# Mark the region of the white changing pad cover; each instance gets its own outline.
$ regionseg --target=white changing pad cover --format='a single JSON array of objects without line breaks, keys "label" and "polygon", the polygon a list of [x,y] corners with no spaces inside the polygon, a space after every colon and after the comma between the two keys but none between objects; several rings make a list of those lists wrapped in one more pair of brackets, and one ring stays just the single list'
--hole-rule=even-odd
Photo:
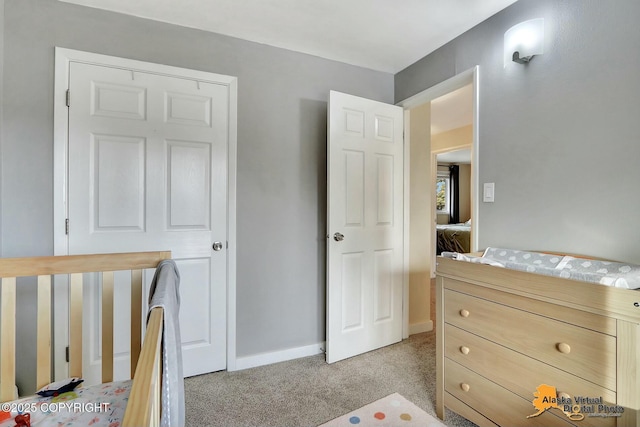
[{"label": "white changing pad cover", "polygon": [[[87,426],[119,427],[121,425],[131,388],[132,380],[125,380],[85,387],[79,387],[74,390],[55,397],[41,397],[37,395],[2,404],[3,405],[13,405],[13,409],[18,409],[22,412],[29,412],[31,419],[31,426],[36,427]],[[14,413],[11,418],[0,423],[0,427],[11,427],[15,426]]]},{"label": "white changing pad cover", "polygon": [[467,255],[454,253],[445,253],[441,255],[460,260],[477,263],[488,264],[494,266],[540,274],[588,282],[628,289],[640,289],[640,265],[608,261],[604,261],[543,253],[539,252],[517,250],[490,247],[485,250],[482,257],[472,257]]}]

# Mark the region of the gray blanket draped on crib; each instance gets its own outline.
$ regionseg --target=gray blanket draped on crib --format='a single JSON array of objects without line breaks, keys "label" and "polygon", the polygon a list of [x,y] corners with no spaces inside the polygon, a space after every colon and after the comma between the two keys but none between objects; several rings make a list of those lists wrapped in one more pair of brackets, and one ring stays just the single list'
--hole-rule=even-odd
[{"label": "gray blanket draped on crib", "polygon": [[179,320],[179,311],[180,301],[179,290],[180,276],[174,260],[164,260],[158,264],[151,286],[149,296],[149,312],[156,307],[164,307],[164,319],[162,345],[163,358],[162,377],[162,403],[161,426],[166,427],[183,427],[185,422],[184,382],[183,377],[181,342]]}]

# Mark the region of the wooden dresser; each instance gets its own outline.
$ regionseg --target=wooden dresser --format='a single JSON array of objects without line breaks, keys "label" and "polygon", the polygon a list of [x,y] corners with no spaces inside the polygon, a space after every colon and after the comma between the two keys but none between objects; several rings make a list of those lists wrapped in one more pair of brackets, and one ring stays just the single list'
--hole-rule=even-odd
[{"label": "wooden dresser", "polygon": [[[640,291],[626,290],[454,260],[438,258],[436,300],[437,368],[437,414],[443,420],[445,406],[481,426],[640,426]],[[555,390],[555,401],[550,400],[549,390]],[[539,416],[526,418],[545,408]]]}]

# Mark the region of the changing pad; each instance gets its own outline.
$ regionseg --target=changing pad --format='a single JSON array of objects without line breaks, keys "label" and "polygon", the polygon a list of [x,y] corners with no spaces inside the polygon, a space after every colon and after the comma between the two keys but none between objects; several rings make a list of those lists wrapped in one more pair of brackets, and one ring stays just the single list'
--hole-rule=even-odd
[{"label": "changing pad", "polygon": [[462,254],[452,253],[443,253],[442,255],[452,258],[471,262],[480,263],[517,270],[564,278],[583,281],[628,289],[640,289],[640,265],[608,261],[604,261],[567,256],[547,254],[539,252],[526,251],[498,248],[487,248],[481,257],[474,257]]}]

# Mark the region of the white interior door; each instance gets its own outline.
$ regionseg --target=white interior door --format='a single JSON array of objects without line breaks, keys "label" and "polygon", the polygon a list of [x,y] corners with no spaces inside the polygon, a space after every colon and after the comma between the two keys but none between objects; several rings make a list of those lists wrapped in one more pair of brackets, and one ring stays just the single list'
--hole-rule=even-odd
[{"label": "white interior door", "polygon": [[[181,275],[180,295],[181,299],[180,319],[185,377],[226,368],[226,329],[227,149],[229,130],[229,89],[226,85],[112,67],[71,62],[69,72],[70,105],[69,110],[68,175],[69,254],[164,250],[171,250]],[[88,382],[100,376],[100,309],[98,303],[98,286],[86,285],[85,296],[95,308],[85,311],[84,323],[86,354],[84,369]],[[129,375],[128,290],[116,283],[115,378]],[[215,241],[223,242],[218,251],[211,249]],[[147,271],[147,291],[152,275]]]},{"label": "white interior door", "polygon": [[403,255],[403,108],[332,91],[329,98],[328,189],[327,298],[327,362],[331,363],[400,341],[402,337]]}]

